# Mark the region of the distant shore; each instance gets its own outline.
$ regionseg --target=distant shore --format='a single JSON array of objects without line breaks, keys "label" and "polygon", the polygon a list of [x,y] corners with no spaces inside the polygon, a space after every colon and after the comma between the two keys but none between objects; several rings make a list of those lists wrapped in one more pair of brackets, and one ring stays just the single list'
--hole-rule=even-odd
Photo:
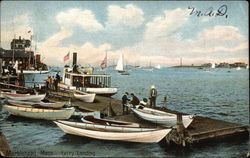
[{"label": "distant shore", "polygon": [[173,68],[206,68],[204,66],[200,66],[186,65],[181,65],[183,66],[180,65],[178,66],[173,66]]}]

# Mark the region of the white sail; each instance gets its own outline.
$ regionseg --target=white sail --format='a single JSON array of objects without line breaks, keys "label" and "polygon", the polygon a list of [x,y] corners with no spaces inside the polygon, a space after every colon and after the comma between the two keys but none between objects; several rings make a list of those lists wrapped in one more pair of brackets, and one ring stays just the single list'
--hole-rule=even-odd
[{"label": "white sail", "polygon": [[211,66],[211,68],[215,68],[215,63],[212,63]]},{"label": "white sail", "polygon": [[158,63],[157,67],[156,65],[155,68],[160,69],[161,69],[161,67]]},{"label": "white sail", "polygon": [[116,70],[121,71],[123,71],[123,56],[122,53],[118,61],[116,68]]}]

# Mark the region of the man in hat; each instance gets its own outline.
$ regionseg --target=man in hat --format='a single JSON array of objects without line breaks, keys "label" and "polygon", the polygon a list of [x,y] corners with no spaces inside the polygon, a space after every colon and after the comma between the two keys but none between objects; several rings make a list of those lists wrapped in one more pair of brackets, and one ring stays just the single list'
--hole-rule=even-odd
[{"label": "man in hat", "polygon": [[150,107],[153,108],[156,106],[156,103],[157,91],[154,85],[152,85],[150,89],[150,99],[149,97],[150,101]]},{"label": "man in hat", "polygon": [[128,114],[128,108],[127,104],[129,100],[128,97],[128,92],[125,92],[122,98],[123,110],[123,114]]}]

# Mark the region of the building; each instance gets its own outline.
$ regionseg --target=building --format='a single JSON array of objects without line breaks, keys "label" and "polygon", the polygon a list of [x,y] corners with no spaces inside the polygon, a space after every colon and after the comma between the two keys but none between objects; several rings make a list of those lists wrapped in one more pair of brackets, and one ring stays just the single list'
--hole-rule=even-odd
[{"label": "building", "polygon": [[243,68],[247,67],[247,64],[246,64],[242,62],[236,62],[232,65],[234,65],[234,67],[245,67]]},{"label": "building", "polygon": [[16,62],[17,60],[18,64],[18,68],[20,69],[27,70],[31,69],[36,70],[47,70],[47,65],[41,62],[40,59],[40,55],[38,54],[34,55],[34,51],[31,50],[31,41],[26,39],[21,39],[21,37],[20,35],[18,39],[13,39],[10,45],[11,49],[9,50],[5,50],[7,49],[0,48],[0,58],[2,58],[3,63],[3,67],[6,68],[10,65],[11,66],[13,66]]},{"label": "building", "polygon": [[230,64],[225,62],[221,63],[216,66],[219,68],[230,68]]}]

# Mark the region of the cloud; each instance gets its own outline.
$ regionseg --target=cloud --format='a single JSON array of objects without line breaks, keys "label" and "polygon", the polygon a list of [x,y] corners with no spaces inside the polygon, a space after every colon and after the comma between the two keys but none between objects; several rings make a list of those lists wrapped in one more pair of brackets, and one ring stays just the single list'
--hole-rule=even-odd
[{"label": "cloud", "polygon": [[217,46],[209,48],[204,49],[203,47],[198,47],[193,49],[192,52],[197,53],[201,53],[206,54],[211,53],[209,54],[214,53],[219,53],[224,52],[229,53],[233,52],[246,51],[249,49],[248,44],[249,46],[248,42],[243,42],[245,43],[242,43],[234,47],[227,46],[229,47],[221,46]]},{"label": "cloud", "polygon": [[73,8],[65,12],[60,12],[56,17],[57,20],[60,25],[62,25],[62,27],[71,28],[75,26],[79,26],[84,30],[87,32],[96,32],[100,31],[104,29],[102,25],[102,24],[99,23],[95,17],[95,16],[91,10],[82,10],[77,8]]},{"label": "cloud", "polygon": [[182,27],[184,23],[188,20],[189,11],[187,9],[183,9],[177,8],[177,9],[165,11],[164,14],[164,16],[160,16],[156,17],[151,21],[150,21],[146,24],[145,39],[150,39],[154,38],[165,37],[170,35],[175,32]]},{"label": "cloud", "polygon": [[61,31],[54,35],[50,38],[44,42],[40,43],[38,43],[38,47],[43,59],[45,56],[45,58],[44,62],[49,65],[57,66],[64,65],[63,58],[70,51],[72,56],[72,52],[77,52],[78,54],[78,63],[82,65],[87,65],[89,64],[93,66],[94,65],[99,65],[100,63],[103,59],[105,55],[105,51],[111,49],[111,45],[107,43],[100,44],[99,46],[96,46],[89,42],[87,42],[79,46],[73,44],[67,47],[59,45],[60,41],[67,37],[71,35],[71,32],[68,30],[61,30]]},{"label": "cloud", "polygon": [[239,29],[235,27],[231,26],[222,26],[218,25],[216,26],[215,26],[211,29],[206,29],[199,33],[196,40],[190,41],[189,44],[191,48],[191,52],[201,54],[207,54],[226,53],[230,53],[247,51],[248,49],[248,42],[246,42],[246,38],[241,34],[239,33]]},{"label": "cloud", "polygon": [[216,25],[218,26],[214,26],[213,29],[207,29],[201,32],[198,38],[201,39],[206,39],[208,41],[216,40],[217,42],[224,41],[236,40],[240,40],[244,39],[242,35],[238,32],[239,30],[238,28],[231,26],[226,26]]},{"label": "cloud", "polygon": [[119,6],[115,5],[111,5],[107,8],[108,12],[108,23],[112,25],[123,25],[128,26],[132,28],[135,28],[139,26],[143,23],[144,19],[143,14],[144,16],[144,12],[139,8],[131,4],[129,4],[122,8]]},{"label": "cloud", "polygon": [[52,36],[44,42],[43,41],[43,45],[44,45],[48,47],[54,47],[58,46],[61,41],[69,37],[73,34],[71,30],[63,29],[61,29],[60,32],[59,32]]}]

